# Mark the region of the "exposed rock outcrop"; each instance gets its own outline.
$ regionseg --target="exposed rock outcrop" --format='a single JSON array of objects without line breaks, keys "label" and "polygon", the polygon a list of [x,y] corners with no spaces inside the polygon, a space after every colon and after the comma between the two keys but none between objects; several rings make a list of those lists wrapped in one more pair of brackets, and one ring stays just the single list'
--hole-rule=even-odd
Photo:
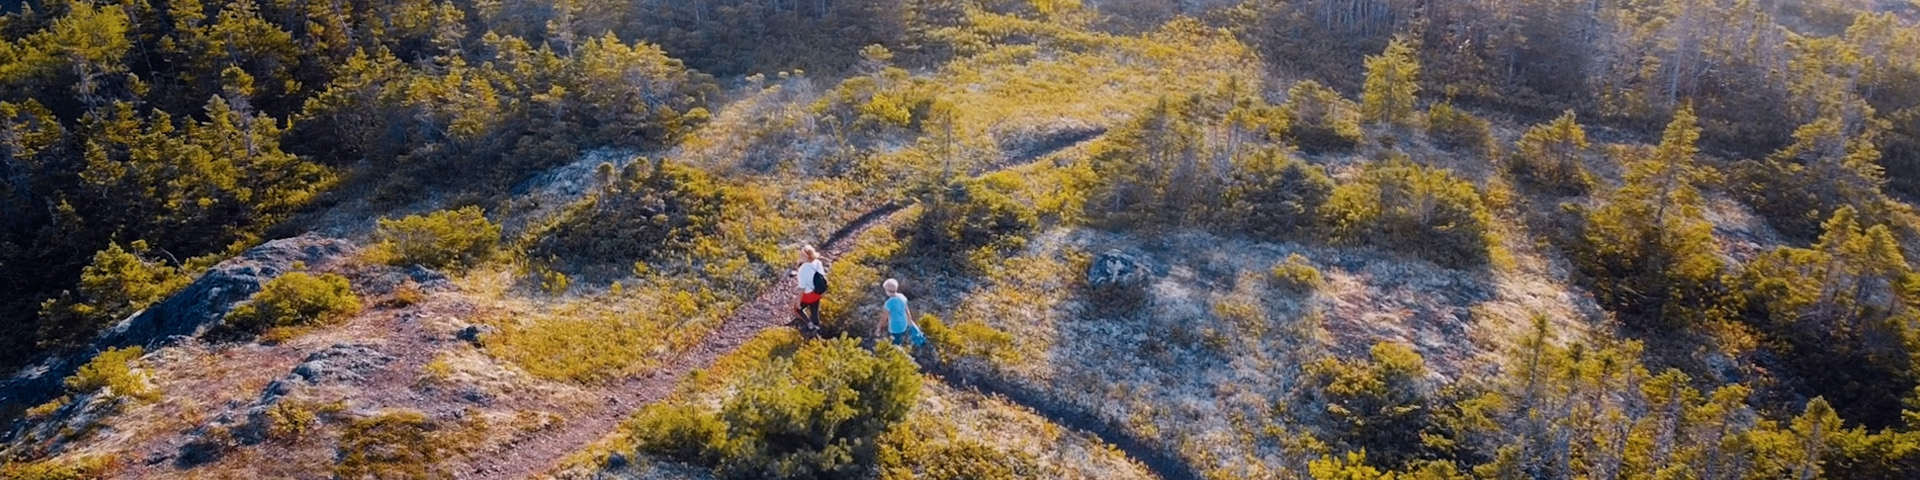
[{"label": "exposed rock outcrop", "polygon": [[215,265],[186,287],[162,301],[125,319],[101,334],[88,349],[77,355],[51,358],[41,364],[26,368],[0,382],[0,407],[12,405],[36,406],[61,394],[61,380],[70,375],[97,352],[107,349],[138,345],[154,350],[158,347],[203,334],[220,323],[234,306],[261,289],[266,282],[294,268],[296,263],[304,264],[306,268],[319,268],[352,256],[356,249],[352,242],[311,234],[267,242]]},{"label": "exposed rock outcrop", "polygon": [[177,336],[197,336],[220,323],[231,308],[257,291],[268,281],[290,270],[296,262],[312,268],[347,256],[355,250],[354,244],[346,241],[309,234],[265,243],[216,265],[191,284],[162,302],[134,315],[108,330],[96,343],[101,348],[135,345],[150,345]]}]

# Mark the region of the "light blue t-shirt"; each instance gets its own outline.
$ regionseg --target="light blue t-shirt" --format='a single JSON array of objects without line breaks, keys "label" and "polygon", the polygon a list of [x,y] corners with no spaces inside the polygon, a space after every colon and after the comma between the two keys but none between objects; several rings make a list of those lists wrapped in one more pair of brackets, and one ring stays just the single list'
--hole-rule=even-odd
[{"label": "light blue t-shirt", "polygon": [[889,319],[889,333],[896,334],[906,332],[908,323],[908,308],[907,301],[904,295],[895,294],[886,301],[884,306],[888,313]]}]

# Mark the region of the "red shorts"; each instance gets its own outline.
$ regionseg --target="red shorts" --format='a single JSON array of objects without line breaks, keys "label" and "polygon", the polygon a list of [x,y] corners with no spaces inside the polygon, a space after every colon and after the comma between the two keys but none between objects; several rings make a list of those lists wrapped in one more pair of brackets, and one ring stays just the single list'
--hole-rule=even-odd
[{"label": "red shorts", "polygon": [[814,304],[819,302],[823,295],[816,293],[804,293],[801,298],[801,303],[806,304]]}]

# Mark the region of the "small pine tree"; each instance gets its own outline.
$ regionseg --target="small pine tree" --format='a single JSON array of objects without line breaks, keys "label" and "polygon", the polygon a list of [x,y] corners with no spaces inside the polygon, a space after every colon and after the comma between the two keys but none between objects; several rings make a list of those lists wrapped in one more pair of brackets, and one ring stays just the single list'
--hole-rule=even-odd
[{"label": "small pine tree", "polygon": [[41,331],[39,335],[43,347],[56,347],[76,344],[90,338],[101,329],[146,307],[185,286],[192,279],[176,267],[148,257],[149,248],[146,242],[137,240],[129,244],[130,250],[122,248],[118,242],[110,243],[107,248],[95,253],[92,263],[83,269],[77,291],[64,292],[58,298],[46,300],[41,307]]},{"label": "small pine tree", "polygon": [[1566,195],[1579,195],[1587,193],[1591,189],[1593,181],[1583,164],[1583,157],[1589,145],[1585,131],[1578,122],[1573,111],[1568,110],[1552,122],[1531,127],[1522,135],[1509,165],[1509,172],[1519,179],[1551,193]]},{"label": "small pine tree", "polygon": [[1420,66],[1411,45],[1398,37],[1389,42],[1382,54],[1368,57],[1365,62],[1367,74],[1363,89],[1361,112],[1364,120],[1370,123],[1384,123],[1396,126],[1406,126],[1411,124],[1415,107]]}]

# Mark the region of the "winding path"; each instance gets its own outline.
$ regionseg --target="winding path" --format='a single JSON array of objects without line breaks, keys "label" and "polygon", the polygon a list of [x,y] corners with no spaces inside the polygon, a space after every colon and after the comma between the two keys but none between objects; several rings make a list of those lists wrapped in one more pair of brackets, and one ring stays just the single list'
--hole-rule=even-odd
[{"label": "winding path", "polygon": [[[488,453],[466,459],[470,464],[453,470],[463,479],[497,480],[529,478],[552,470],[559,462],[616,429],[634,411],[666,398],[689,373],[711,367],[720,357],[735,350],[766,329],[786,324],[792,293],[775,284],[738,309],[694,347],[675,356],[649,374],[628,378],[606,388],[605,403],[569,418],[558,427],[519,438]],[[1199,479],[1191,467],[1180,459],[1087,412],[1047,399],[1041,392],[1002,381],[963,374],[930,363],[928,371],[949,384],[996,396],[1025,407],[1057,424],[1089,432],[1138,460],[1160,478],[1175,480]],[[883,224],[907,206],[900,203],[887,203],[868,212],[833,233],[820,248],[825,257],[835,259],[849,253],[856,237]],[[989,170],[996,171],[1027,164],[1053,153],[1097,138],[1103,131],[1069,133],[1025,151]]]}]

